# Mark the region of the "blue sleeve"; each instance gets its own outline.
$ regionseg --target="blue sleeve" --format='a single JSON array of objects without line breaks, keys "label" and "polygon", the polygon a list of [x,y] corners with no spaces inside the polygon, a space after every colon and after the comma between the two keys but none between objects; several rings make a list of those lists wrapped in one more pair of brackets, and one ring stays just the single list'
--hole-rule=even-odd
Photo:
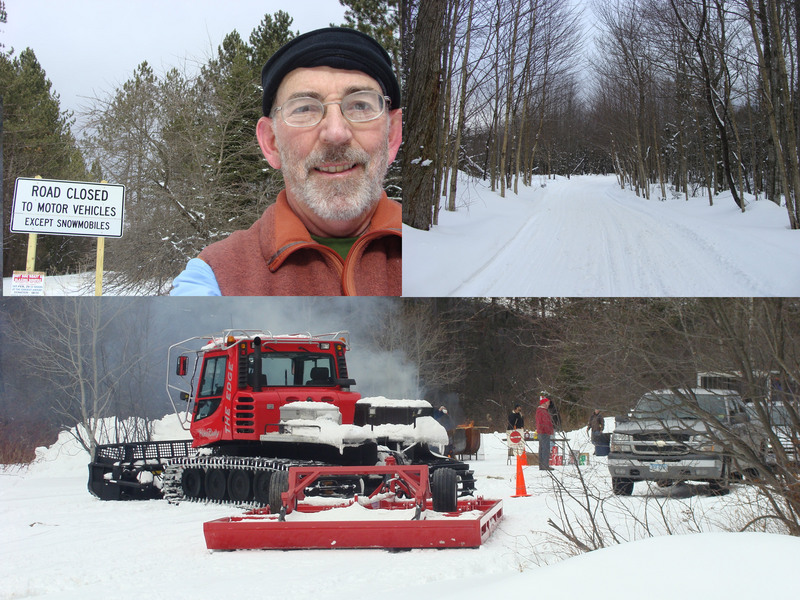
[{"label": "blue sleeve", "polygon": [[173,282],[173,288],[170,293],[171,296],[222,296],[221,291],[217,282],[213,271],[209,265],[199,258],[193,258],[188,263],[184,271],[175,278]]}]

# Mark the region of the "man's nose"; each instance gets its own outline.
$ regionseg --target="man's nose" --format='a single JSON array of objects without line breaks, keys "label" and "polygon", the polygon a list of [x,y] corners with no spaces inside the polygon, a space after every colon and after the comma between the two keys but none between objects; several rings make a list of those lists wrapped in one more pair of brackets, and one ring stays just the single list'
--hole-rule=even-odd
[{"label": "man's nose", "polygon": [[326,110],[320,125],[320,137],[322,141],[334,144],[341,144],[349,141],[352,137],[352,129],[350,123],[345,118],[342,113],[340,104],[336,103],[331,103],[326,106]]}]

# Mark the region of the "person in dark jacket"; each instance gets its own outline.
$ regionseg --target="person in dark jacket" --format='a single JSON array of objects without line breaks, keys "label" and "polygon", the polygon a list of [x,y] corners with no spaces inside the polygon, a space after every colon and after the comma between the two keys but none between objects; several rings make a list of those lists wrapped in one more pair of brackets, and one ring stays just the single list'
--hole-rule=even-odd
[{"label": "person in dark jacket", "polygon": [[521,412],[521,405],[516,405],[512,411],[508,416],[508,430],[513,430],[515,429],[520,430],[524,429],[524,418]]},{"label": "person in dark jacket", "polygon": [[537,436],[539,444],[539,470],[552,470],[549,464],[549,460],[551,449],[551,437],[555,431],[553,421],[550,412],[551,400],[544,395],[540,397],[539,406],[535,414]]},{"label": "person in dark jacket", "polygon": [[434,419],[443,426],[447,433],[448,439],[448,444],[444,450],[445,455],[450,455],[452,450],[453,438],[453,433],[455,429],[455,425],[453,420],[445,406],[441,406],[434,411]]},{"label": "person in dark jacket", "polygon": [[587,434],[589,432],[593,443],[597,445],[597,439],[604,429],[604,418],[599,409],[594,409],[593,413],[590,416],[587,427]]},{"label": "person in dark jacket", "polygon": [[440,406],[434,413],[434,419],[442,425],[448,432],[452,432],[455,428],[454,422],[447,409],[445,406]]},{"label": "person in dark jacket", "polygon": [[587,427],[587,433],[590,434],[592,443],[595,447],[594,455],[604,455],[608,453],[598,453],[598,446],[607,446],[608,444],[607,440],[608,436],[604,436],[604,418],[599,409],[594,409],[593,413],[590,416]]},{"label": "person in dark jacket", "polygon": [[562,429],[560,412],[557,405],[554,400],[550,398],[547,391],[540,391],[540,402],[542,398],[547,398],[551,401],[548,406],[548,411],[550,415],[553,425],[554,431],[561,431]]}]

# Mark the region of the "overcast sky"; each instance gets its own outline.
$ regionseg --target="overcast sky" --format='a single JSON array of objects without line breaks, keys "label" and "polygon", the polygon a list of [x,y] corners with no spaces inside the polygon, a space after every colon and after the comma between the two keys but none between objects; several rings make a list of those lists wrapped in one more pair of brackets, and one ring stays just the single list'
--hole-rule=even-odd
[{"label": "overcast sky", "polygon": [[9,23],[0,26],[0,41],[17,53],[28,47],[32,48],[61,100],[61,108],[78,112],[86,97],[102,96],[128,79],[139,64],[146,60],[159,74],[173,67],[194,66],[205,61],[214,52],[227,34],[236,29],[245,41],[266,15],[282,10],[293,16],[292,30],[300,33],[343,22],[344,9],[337,0],[305,0],[294,2],[277,0],[5,0]]}]

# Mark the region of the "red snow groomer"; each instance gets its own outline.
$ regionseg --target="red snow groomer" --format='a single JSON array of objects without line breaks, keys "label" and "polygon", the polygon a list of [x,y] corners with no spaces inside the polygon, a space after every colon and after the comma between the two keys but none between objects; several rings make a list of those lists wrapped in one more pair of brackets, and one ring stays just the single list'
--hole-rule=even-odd
[{"label": "red snow groomer", "polygon": [[[345,357],[348,347],[348,332],[317,335],[275,335],[263,331],[227,330],[218,335],[191,338],[170,346],[167,362],[177,368],[167,374],[167,391],[180,419],[179,401],[192,410],[183,414],[192,440],[108,444],[97,446],[89,467],[89,491],[103,500],[145,499],[163,497],[176,502],[184,499],[226,502],[252,507],[269,506],[274,514],[282,507],[282,494],[288,491],[290,467],[385,465],[389,458],[399,465],[427,465],[434,510],[457,511],[458,498],[474,494],[474,476],[468,465],[439,454],[436,449],[447,445],[446,431],[434,420],[429,402],[365,398],[350,389],[356,382],[349,377]],[[318,477],[303,490],[303,496],[368,497],[384,483],[384,474],[368,471],[362,474],[341,472]]]}]

